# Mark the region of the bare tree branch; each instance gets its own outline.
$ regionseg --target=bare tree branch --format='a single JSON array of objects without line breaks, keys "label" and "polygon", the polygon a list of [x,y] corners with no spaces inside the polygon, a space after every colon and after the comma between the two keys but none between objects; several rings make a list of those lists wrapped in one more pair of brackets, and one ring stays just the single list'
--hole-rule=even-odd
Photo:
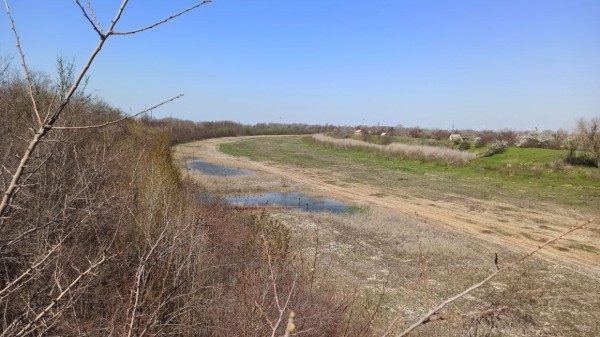
[{"label": "bare tree branch", "polygon": [[36,328],[35,324],[45,316],[47,315],[49,311],[55,307],[65,296],[69,294],[71,289],[77,284],[79,283],[81,279],[91,273],[98,267],[104,263],[108,259],[104,253],[101,258],[97,261],[91,264],[88,269],[80,273],[65,289],[61,291],[59,295],[53,299],[53,301],[40,312],[36,316],[33,321],[29,323],[18,332],[15,336],[22,336],[27,334]]},{"label": "bare tree branch", "polygon": [[[436,307],[431,310],[421,318],[397,336],[399,337],[406,336],[418,327],[431,321],[433,316],[438,314],[445,306],[461,298],[474,290],[479,288],[484,285],[500,273],[513,268],[522,263],[527,259],[541,250],[545,247],[554,242],[575,231],[583,228],[587,225],[596,221],[600,220],[600,214],[582,223],[573,226],[561,234],[547,241],[531,251],[525,254],[511,263],[493,272],[480,282],[473,285],[462,292],[446,300]],[[391,325],[388,330],[388,333],[391,329]]]},{"label": "bare tree branch", "polygon": [[[298,274],[295,275],[291,288],[288,294],[285,302],[282,307],[279,298],[276,283],[275,277],[273,269],[271,255],[269,251],[269,245],[263,233],[261,236],[263,240],[265,248],[270,275],[271,284],[273,289],[273,294],[274,298],[279,314],[277,321],[273,324],[267,319],[272,328],[272,332],[271,337],[275,337],[277,330],[282,322],[286,311],[288,307],[291,297],[293,294],[296,284],[298,278]],[[287,328],[291,326],[287,326]]]},{"label": "bare tree branch", "polygon": [[[271,337],[275,337],[276,333],[277,330],[280,324],[282,323],[285,312],[287,310],[290,300],[295,288],[298,275],[296,274],[293,281],[292,285],[285,302],[283,307],[279,309],[280,313],[278,319],[272,329],[272,333]],[[275,294],[275,298],[277,299],[277,294]],[[274,279],[272,282],[275,283]]]},{"label": "bare tree branch", "polygon": [[205,4],[210,3],[213,1],[211,0],[205,0],[201,2],[200,2],[195,5],[188,8],[176,14],[170,16],[162,21],[156,22],[150,25],[143,28],[138,29],[124,32],[110,32],[111,35],[129,35],[134,34],[148,30],[165,23],[175,18],[195,9]]},{"label": "bare tree branch", "polygon": [[49,257],[61,247],[64,241],[68,236],[67,234],[43,256],[41,257],[34,263],[25,271],[20,275],[6,285],[0,292],[0,300],[5,298],[12,290],[15,286],[23,282],[26,276],[27,276],[36,269],[42,264],[47,261]]},{"label": "bare tree branch", "polygon": [[91,2],[88,0],[86,0],[90,16],[92,19],[92,20],[96,25],[100,31],[101,33],[102,31],[102,27],[100,23],[95,14],[95,12],[92,7]]},{"label": "bare tree branch", "polygon": [[86,126],[56,126],[52,129],[66,130],[71,129],[87,129],[98,128],[107,126],[124,121],[125,120],[130,119],[145,113],[171,102],[184,96],[182,93],[172,98],[164,101],[144,110],[132,115],[126,116],[119,119],[108,122],[102,124]]},{"label": "bare tree branch", "polygon": [[[33,152],[42,139],[52,128],[68,104],[80,85],[94,60],[101,50],[110,34],[119,20],[129,0],[123,0],[121,5],[110,25],[106,34],[100,38],[96,47],[91,54],[58,107],[35,133],[22,157],[8,186],[3,195],[0,204],[0,217],[5,216],[7,212],[12,199],[16,193],[17,188],[24,169],[27,165]],[[8,0],[5,0],[5,6],[12,23],[12,18],[8,4]],[[30,76],[27,81],[31,87],[34,86]],[[18,35],[14,29],[17,40],[17,45],[20,51]],[[35,102],[35,98],[32,95],[32,98]]]},{"label": "bare tree branch", "polygon": [[84,16],[92,26],[94,30],[98,33],[101,39],[102,37],[103,39],[104,35],[101,28],[98,23],[97,20],[93,14],[92,8],[88,0],[88,7],[90,8],[91,14],[92,15],[93,15],[93,20],[88,14],[86,10],[80,2],[79,0],[75,0],[75,2],[78,6],[82,12]]},{"label": "bare tree branch", "polygon": [[[40,128],[36,131],[20,161],[10,182],[2,197],[0,204],[0,217],[5,216],[12,199],[16,193],[19,181],[30,159],[31,155],[41,140],[52,128],[68,104],[86,75],[94,60],[104,45],[108,37],[113,34],[114,28],[121,17],[125,8],[128,4],[128,0],[123,0],[105,35],[101,35],[97,45],[90,55],[79,74],[72,84],[69,90],[55,111],[42,123],[36,107],[35,111],[41,124]],[[170,20],[200,6],[205,3],[211,1],[207,0],[189,8],[167,19],[145,28],[144,30],[148,29]],[[33,103],[35,108],[35,99],[32,93],[33,82],[28,74],[27,67],[24,68],[27,77]],[[7,0],[5,0],[5,5],[13,27],[14,25]],[[19,38],[16,29],[13,29],[17,42],[17,46],[23,56],[19,43]],[[105,125],[109,125],[117,122],[111,122]],[[172,99],[173,100],[182,96],[180,95]]]},{"label": "bare tree branch", "polygon": [[[0,205],[0,217],[6,215],[10,203],[15,193],[20,179],[23,174],[23,170],[27,165],[33,152],[42,139],[57,121],[60,115],[64,110],[91,66],[95,58],[98,54],[106,41],[107,36],[100,38],[96,47],[92,52],[80,73],[77,77],[61,103],[48,119],[44,121],[45,125],[41,125],[30,142],[17,167],[8,187],[4,193]],[[121,14],[128,1],[124,0],[108,31],[113,29]],[[8,0],[5,0],[7,11],[10,17],[10,9],[8,5]],[[31,87],[33,82],[30,77],[27,81]],[[18,42],[18,34],[17,39]]]},{"label": "bare tree branch", "polygon": [[31,101],[33,106],[33,109],[37,118],[39,125],[42,126],[43,124],[37,106],[36,100],[34,96],[33,87],[33,81],[30,75],[26,62],[24,53],[20,43],[20,37],[16,29],[15,23],[7,0],[5,0],[5,6],[7,15],[11,24],[11,28],[16,41],[16,47],[19,53],[21,61],[21,65],[24,72]]}]

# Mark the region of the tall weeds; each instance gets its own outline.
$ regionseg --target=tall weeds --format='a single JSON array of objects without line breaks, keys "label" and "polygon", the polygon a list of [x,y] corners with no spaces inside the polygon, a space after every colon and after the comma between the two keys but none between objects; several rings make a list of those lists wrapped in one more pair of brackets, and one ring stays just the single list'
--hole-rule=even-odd
[{"label": "tall weeds", "polygon": [[440,164],[457,165],[464,165],[476,157],[473,153],[444,148],[431,146],[400,144],[402,143],[394,143],[387,145],[382,145],[374,144],[352,139],[342,139],[332,138],[321,134],[313,135],[313,139],[324,144],[336,147],[374,152],[380,154],[398,157],[404,159],[413,160],[417,160],[425,162],[432,162]]}]

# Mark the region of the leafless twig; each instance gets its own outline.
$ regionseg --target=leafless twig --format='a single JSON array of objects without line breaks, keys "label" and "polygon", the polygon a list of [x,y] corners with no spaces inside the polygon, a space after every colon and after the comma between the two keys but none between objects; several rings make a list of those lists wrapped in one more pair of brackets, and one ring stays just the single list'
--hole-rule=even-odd
[{"label": "leafless twig", "polygon": [[5,0],[5,6],[7,15],[11,24],[11,28],[16,41],[16,47],[19,53],[21,61],[21,65],[23,69],[26,81],[29,94],[33,107],[34,112],[38,120],[39,126],[43,125],[37,106],[37,103],[34,95],[33,88],[33,81],[30,75],[30,73],[25,60],[25,55],[21,46],[20,37],[17,31],[14,20],[11,13],[10,7],[7,0]]},{"label": "leafless twig", "polygon": [[186,9],[168,17],[165,19],[154,23],[150,25],[139,29],[123,32],[110,32],[111,35],[129,35],[134,34],[148,30],[165,23],[175,18],[195,9],[205,4],[212,2],[212,0],[205,0],[198,3]]},{"label": "leafless twig", "polygon": [[151,107],[143,110],[137,113],[120,118],[115,120],[100,124],[96,125],[82,126],[56,126],[52,129],[66,130],[73,129],[86,129],[99,128],[107,126],[121,122],[125,120],[133,118],[140,115],[148,112],[161,106],[171,102],[184,96],[180,94],[170,99],[166,100]]},{"label": "leafless twig", "polygon": [[82,272],[63,290],[53,299],[51,303],[35,316],[34,320],[22,328],[15,336],[21,336],[25,335],[29,333],[36,328],[35,324],[43,318],[50,310],[56,306],[58,302],[62,300],[70,291],[75,285],[79,283],[81,279],[85,277],[105,262],[109,257],[103,254],[99,260],[91,264],[88,269]]},{"label": "leafless twig", "polygon": [[75,2],[78,6],[82,12],[84,16],[92,26],[94,30],[98,33],[100,37],[103,37],[104,35],[98,21],[93,13],[93,11],[91,5],[88,0],[88,8],[90,9],[90,13],[89,15],[84,7],[80,2],[79,0],[75,0]]}]

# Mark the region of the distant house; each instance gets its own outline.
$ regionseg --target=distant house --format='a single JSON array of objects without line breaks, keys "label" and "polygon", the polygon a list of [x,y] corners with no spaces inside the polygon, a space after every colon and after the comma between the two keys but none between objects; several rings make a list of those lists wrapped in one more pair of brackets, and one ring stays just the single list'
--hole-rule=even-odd
[{"label": "distant house", "polygon": [[354,134],[356,135],[360,135],[364,132],[360,129],[356,129],[358,130],[355,130]]},{"label": "distant house", "polygon": [[450,141],[457,142],[461,142],[463,139],[460,134],[451,134],[449,138]]}]

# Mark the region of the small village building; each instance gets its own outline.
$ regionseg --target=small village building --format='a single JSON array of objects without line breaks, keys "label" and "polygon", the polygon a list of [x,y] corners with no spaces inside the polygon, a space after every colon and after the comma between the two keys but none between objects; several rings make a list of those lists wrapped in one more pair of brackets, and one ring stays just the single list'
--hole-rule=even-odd
[{"label": "small village building", "polygon": [[449,140],[453,141],[454,142],[462,142],[463,139],[460,134],[451,134],[449,138]]}]

